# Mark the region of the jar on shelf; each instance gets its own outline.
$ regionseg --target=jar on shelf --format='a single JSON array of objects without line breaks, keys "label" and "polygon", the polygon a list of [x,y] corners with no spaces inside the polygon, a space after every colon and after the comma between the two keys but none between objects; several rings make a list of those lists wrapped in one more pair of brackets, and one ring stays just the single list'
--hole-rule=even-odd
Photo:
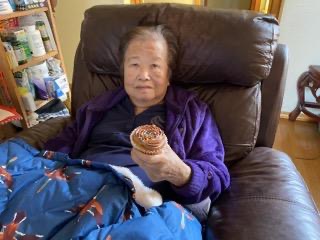
[{"label": "jar on shelf", "polygon": [[27,58],[24,47],[22,46],[20,42],[16,41],[13,41],[12,44],[13,50],[17,60],[18,64],[21,65],[27,63]]},{"label": "jar on shelf", "polygon": [[31,49],[30,49],[27,38],[27,34],[26,34],[25,30],[21,29],[22,30],[16,30],[12,31],[12,36],[14,40],[20,42],[21,45],[25,50],[26,55],[28,59],[32,57]]}]

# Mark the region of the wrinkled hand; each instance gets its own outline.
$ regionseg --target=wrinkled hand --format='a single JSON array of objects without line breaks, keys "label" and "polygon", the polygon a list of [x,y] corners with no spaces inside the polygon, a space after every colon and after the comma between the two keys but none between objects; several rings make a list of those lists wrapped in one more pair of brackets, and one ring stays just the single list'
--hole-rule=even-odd
[{"label": "wrinkled hand", "polygon": [[191,168],[181,160],[168,144],[167,144],[161,153],[157,155],[147,155],[139,151],[132,147],[131,156],[133,161],[137,163],[146,173],[153,182],[157,182],[165,180],[168,181],[174,185],[179,187],[187,183],[191,176]]}]

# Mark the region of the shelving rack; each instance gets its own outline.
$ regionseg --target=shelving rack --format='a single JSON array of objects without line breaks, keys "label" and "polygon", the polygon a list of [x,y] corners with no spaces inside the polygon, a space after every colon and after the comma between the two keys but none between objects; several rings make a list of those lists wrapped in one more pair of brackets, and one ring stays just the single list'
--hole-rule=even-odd
[{"label": "shelving rack", "polygon": [[[21,99],[15,79],[13,74],[24,69],[41,63],[51,57],[55,57],[61,61],[61,67],[66,75],[66,70],[62,54],[56,25],[50,1],[46,0],[46,6],[44,7],[22,11],[18,11],[8,14],[0,15],[0,21],[6,20],[18,17],[28,16],[36,13],[45,12],[48,18],[57,48],[57,50],[49,52],[43,56],[39,57],[32,57],[27,63],[18,66],[12,69],[8,63],[6,55],[1,39],[0,40],[0,69],[4,74],[6,81],[8,89],[13,105],[18,113],[24,118],[20,121],[23,128],[27,128],[32,127],[28,120],[28,114],[25,108]],[[37,107],[43,106],[47,101],[36,101]],[[69,101],[70,97],[69,95],[67,101]]]}]

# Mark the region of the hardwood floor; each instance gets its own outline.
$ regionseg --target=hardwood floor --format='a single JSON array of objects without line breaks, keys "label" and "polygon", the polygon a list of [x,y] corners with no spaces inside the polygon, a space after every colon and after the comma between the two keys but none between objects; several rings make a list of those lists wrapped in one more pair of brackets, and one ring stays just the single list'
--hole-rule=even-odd
[{"label": "hardwood floor", "polygon": [[294,122],[284,119],[280,119],[277,131],[276,136],[275,142],[273,147],[286,153],[290,156],[303,177],[319,209],[320,209],[320,133],[318,132],[318,128],[317,123],[296,121]]}]

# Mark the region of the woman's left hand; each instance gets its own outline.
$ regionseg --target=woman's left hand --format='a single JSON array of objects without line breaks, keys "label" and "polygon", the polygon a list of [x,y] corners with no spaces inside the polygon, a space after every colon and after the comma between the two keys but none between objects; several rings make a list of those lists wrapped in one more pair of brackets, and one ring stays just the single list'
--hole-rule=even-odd
[{"label": "woman's left hand", "polygon": [[191,176],[191,168],[181,160],[168,144],[167,144],[161,153],[157,155],[148,155],[141,152],[133,148],[131,152],[131,156],[134,162],[135,162],[146,172],[149,177],[153,182],[157,182],[165,180],[171,183],[176,186],[182,186],[188,182]]}]

